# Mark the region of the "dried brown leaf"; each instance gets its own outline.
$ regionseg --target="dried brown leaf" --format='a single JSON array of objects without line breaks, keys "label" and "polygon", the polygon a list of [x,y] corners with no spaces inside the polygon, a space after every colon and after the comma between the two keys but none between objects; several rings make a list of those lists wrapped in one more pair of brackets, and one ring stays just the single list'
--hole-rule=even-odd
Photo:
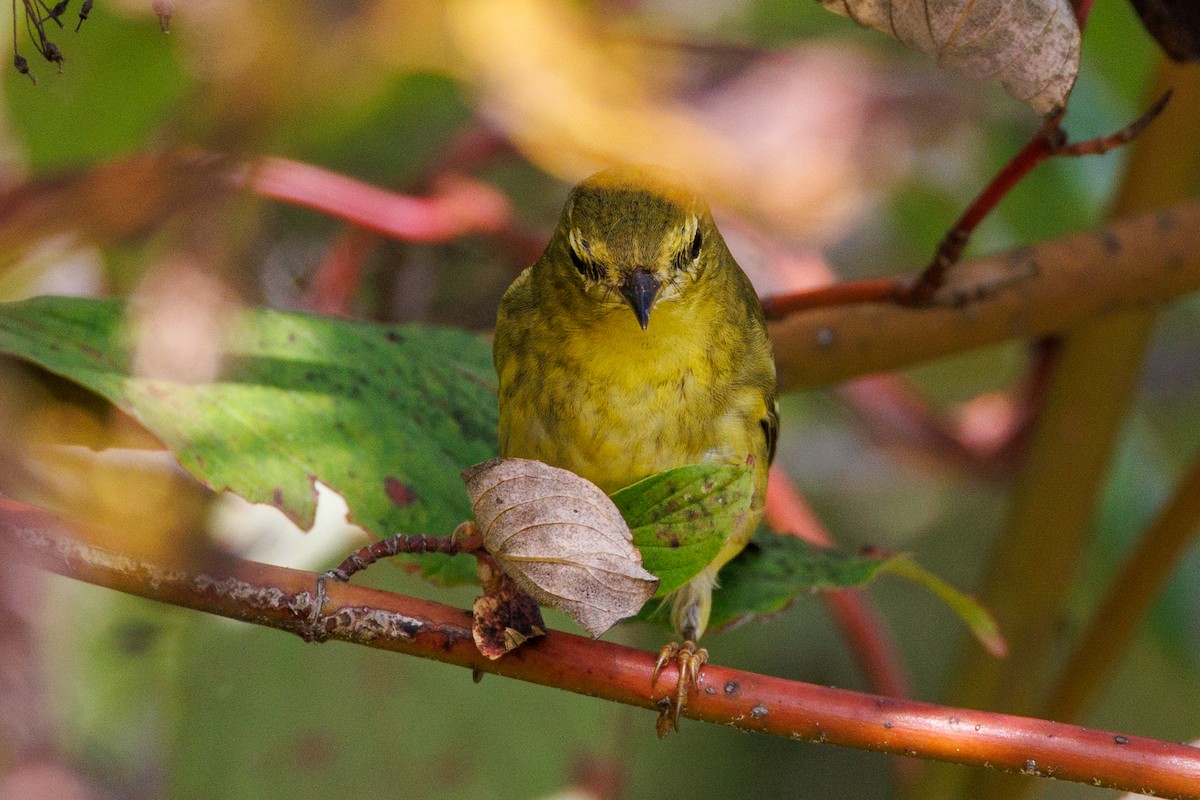
[{"label": "dried brown leaf", "polygon": [[1029,104],[1038,114],[1046,114],[1064,106],[1078,73],[1081,35],[1074,11],[1068,0],[1032,0],[1017,3],[1000,0],[820,0],[827,9],[894,36],[910,46],[935,57],[939,65],[960,71],[975,78],[998,78],[1010,95]]},{"label": "dried brown leaf", "polygon": [[472,625],[473,639],[482,654],[493,660],[518,647],[529,639],[545,634],[545,626],[538,605],[530,595],[522,591],[509,579],[499,580],[496,590],[475,599],[473,606]]},{"label": "dried brown leaf", "polygon": [[527,459],[495,459],[465,470],[463,475],[475,512],[477,529],[483,534],[484,548],[511,579],[539,602],[562,609],[593,635],[598,637],[616,621],[635,614],[654,593],[658,580],[642,567],[640,554],[632,544],[630,531],[612,501],[595,485],[568,471]]}]

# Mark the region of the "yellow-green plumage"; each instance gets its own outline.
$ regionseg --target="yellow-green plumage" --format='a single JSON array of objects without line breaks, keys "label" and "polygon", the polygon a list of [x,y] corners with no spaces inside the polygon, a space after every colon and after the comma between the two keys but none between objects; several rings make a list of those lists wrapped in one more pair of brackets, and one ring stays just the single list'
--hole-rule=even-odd
[{"label": "yellow-green plumage", "polygon": [[502,299],[496,326],[494,357],[499,379],[500,455],[540,460],[576,472],[610,493],[650,475],[680,465],[698,463],[753,463],[756,478],[753,511],[706,570],[672,595],[672,622],[684,639],[696,640],[706,628],[717,571],[745,546],[759,520],[777,428],[774,365],[760,304],[751,284],[731,256],[705,204],[675,173],[653,167],[617,167],[598,173],[573,189],[545,253],[513,283]]}]

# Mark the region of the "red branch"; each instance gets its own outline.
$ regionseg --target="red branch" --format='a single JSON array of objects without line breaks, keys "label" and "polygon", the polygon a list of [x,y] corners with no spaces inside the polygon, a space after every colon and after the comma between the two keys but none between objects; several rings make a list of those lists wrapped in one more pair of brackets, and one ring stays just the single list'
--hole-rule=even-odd
[{"label": "red branch", "polygon": [[1072,0],[1072,4],[1074,8],[1079,27],[1082,31],[1086,26],[1095,0]]},{"label": "red branch", "polygon": [[321,211],[372,231],[406,241],[426,243],[442,242],[470,233],[496,233],[503,229],[512,215],[506,196],[490,186],[464,177],[446,178],[438,182],[429,197],[412,197],[385,190],[315,166],[280,158],[263,158],[238,176],[256,192],[264,196]]},{"label": "red branch", "polygon": [[769,296],[762,299],[763,312],[768,320],[780,320],[792,314],[816,308],[827,308],[865,303],[878,303],[894,301],[898,291],[898,283],[892,278],[877,278],[842,282],[819,287]]},{"label": "red branch", "polygon": [[[993,768],[1187,800],[1200,800],[1200,749],[1157,740],[1008,715],[939,706],[814,685],[709,665],[701,671],[696,689],[683,713],[687,717],[790,738]],[[468,611],[360,586],[330,584],[322,623],[332,638],[387,649],[658,711],[674,694],[674,676],[668,672],[651,688],[656,654],[553,631],[494,661],[483,657],[473,644]],[[62,521],[40,509],[0,498],[0,545],[3,555],[73,578],[163,602],[297,633],[307,629],[317,574],[237,560],[211,565],[211,571],[170,569],[80,543]]]},{"label": "red branch", "polygon": [[349,226],[333,240],[321,262],[313,273],[312,283],[306,296],[306,307],[317,313],[333,316],[348,317],[351,313],[355,294],[358,290],[365,260],[376,247],[379,240],[376,235],[362,228]]}]

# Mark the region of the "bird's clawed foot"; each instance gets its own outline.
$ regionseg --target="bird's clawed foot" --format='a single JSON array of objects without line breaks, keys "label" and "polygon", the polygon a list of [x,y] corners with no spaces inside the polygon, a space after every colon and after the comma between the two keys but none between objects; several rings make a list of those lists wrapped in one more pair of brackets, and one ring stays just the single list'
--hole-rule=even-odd
[{"label": "bird's clawed foot", "polygon": [[686,705],[689,689],[696,687],[700,670],[708,659],[707,649],[697,647],[694,641],[688,640],[681,645],[673,641],[662,648],[652,675],[652,687],[656,682],[661,672],[668,663],[675,662],[679,667],[678,679],[674,698],[670,705],[663,708],[656,723],[656,731],[660,739],[672,730],[679,731],[679,716],[682,708]]}]

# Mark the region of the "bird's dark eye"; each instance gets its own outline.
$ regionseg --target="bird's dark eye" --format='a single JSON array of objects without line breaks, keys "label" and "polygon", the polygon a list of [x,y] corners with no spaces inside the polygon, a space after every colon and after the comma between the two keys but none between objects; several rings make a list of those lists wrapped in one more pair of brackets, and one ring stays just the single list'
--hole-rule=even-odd
[{"label": "bird's dark eye", "polygon": [[[579,253],[574,246],[568,246],[568,250],[573,264],[577,270],[586,278],[593,281],[599,281],[603,273],[600,266]],[[582,246],[586,249],[586,243]]]},{"label": "bird's dark eye", "polygon": [[682,270],[687,268],[697,260],[700,254],[703,243],[703,239],[701,231],[698,228],[691,242],[688,246],[680,250],[676,256],[675,263],[676,268]]}]

